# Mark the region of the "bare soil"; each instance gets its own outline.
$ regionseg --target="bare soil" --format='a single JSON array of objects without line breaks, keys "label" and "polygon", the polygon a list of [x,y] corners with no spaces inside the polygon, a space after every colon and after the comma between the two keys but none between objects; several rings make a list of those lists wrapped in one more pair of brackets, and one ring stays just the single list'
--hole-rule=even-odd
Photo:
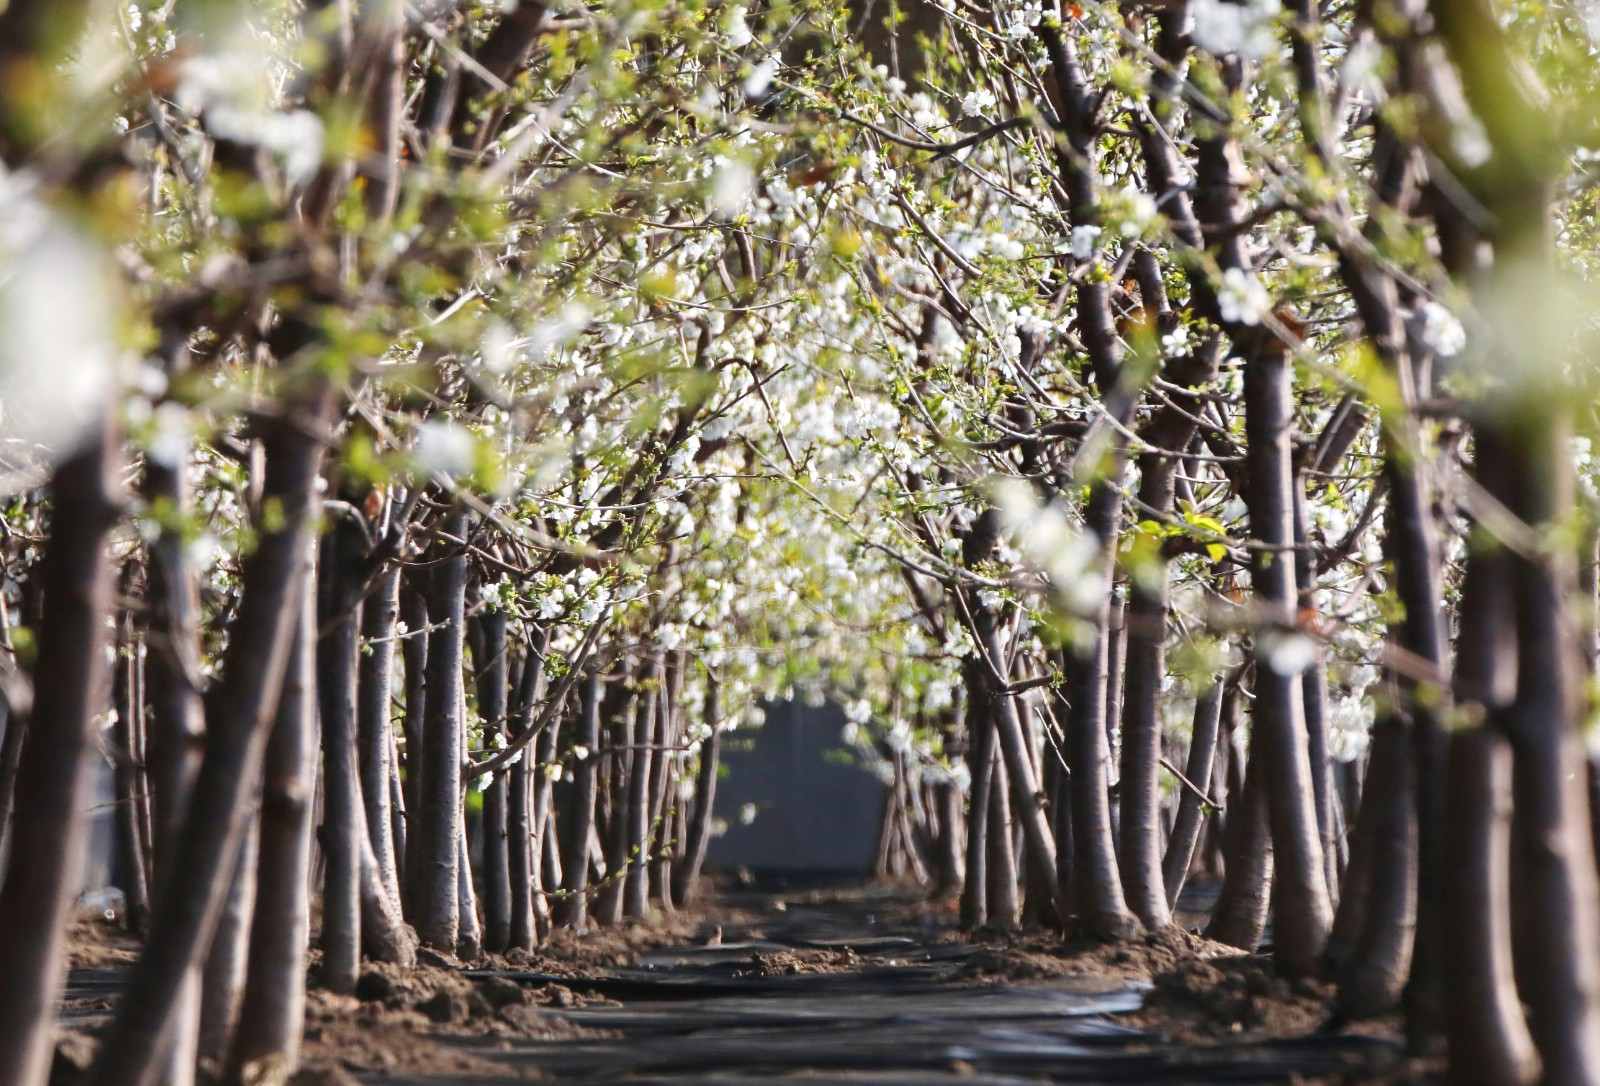
[{"label": "bare soil", "polygon": [[[334,1086],[400,1074],[437,1077],[443,1082],[539,1080],[538,1059],[496,1059],[496,1054],[535,1042],[582,1044],[621,1036],[610,1029],[581,1024],[584,1009],[622,1006],[603,992],[618,976],[653,969],[651,952],[671,947],[704,954],[720,951],[723,937],[753,944],[748,954],[730,945],[725,976],[756,979],[834,975],[887,970],[904,964],[905,952],[823,938],[795,938],[794,911],[827,909],[828,892],[786,894],[752,904],[750,894],[737,895],[747,908],[723,907],[676,914],[652,924],[630,924],[578,935],[563,930],[538,949],[462,963],[430,953],[413,969],[370,963],[354,996],[337,996],[317,987],[315,962],[310,973],[303,1071],[292,1081],[300,1086]],[[1362,1036],[1392,1043],[1402,1035],[1398,1016],[1350,1025],[1334,1020],[1332,986],[1318,981],[1287,981],[1275,975],[1268,957],[1242,952],[1175,926],[1119,945],[1061,939],[1053,933],[956,932],[948,905],[905,894],[873,902],[869,924],[933,959],[949,959],[935,983],[951,988],[1000,989],[1084,978],[1150,985],[1142,1008],[1114,1021],[1143,1030],[1162,1045],[1191,1050],[1322,1036]],[[110,1013],[113,997],[104,986],[68,994],[54,1086],[69,1086],[93,1052],[94,1034]],[[103,916],[84,916],[73,924],[68,957],[72,968],[107,976],[134,961],[140,942]],[[1375,1082],[1396,1085],[1437,1081],[1438,1067],[1425,1061],[1396,1060],[1381,1071],[1354,1076],[1284,1078],[1299,1083]]]}]

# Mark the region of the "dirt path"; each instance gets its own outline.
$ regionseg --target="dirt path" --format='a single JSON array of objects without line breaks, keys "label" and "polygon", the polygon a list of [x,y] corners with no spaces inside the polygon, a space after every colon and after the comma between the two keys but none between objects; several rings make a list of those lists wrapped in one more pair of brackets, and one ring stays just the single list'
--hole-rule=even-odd
[{"label": "dirt path", "polygon": [[[1122,947],[1061,947],[1049,938],[966,940],[948,917],[904,893],[859,890],[725,895],[718,913],[664,930],[631,929],[461,970],[441,962],[415,972],[370,972],[357,1000],[313,992],[306,1053],[317,1070],[305,1082],[416,1084],[546,1081],[625,1081],[633,1084],[898,1083],[1279,1083],[1409,1081],[1390,1023],[1361,1032],[1326,1030],[1326,989],[1287,986],[1269,976],[1262,962],[1179,932]],[[74,974],[65,1019],[77,1031],[91,1030],[110,1002],[118,965],[114,954]]]}]

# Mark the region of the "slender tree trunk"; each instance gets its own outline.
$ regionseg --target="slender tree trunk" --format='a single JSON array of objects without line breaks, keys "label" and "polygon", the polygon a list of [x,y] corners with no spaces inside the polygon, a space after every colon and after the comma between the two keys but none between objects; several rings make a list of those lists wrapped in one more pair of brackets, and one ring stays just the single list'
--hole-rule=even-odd
[{"label": "slender tree trunk", "polygon": [[[463,678],[467,560],[456,544],[444,543],[435,558],[428,591],[428,616],[435,627],[428,636],[426,667],[426,693],[415,826],[409,838],[414,857],[407,857],[417,880],[415,925],[422,943],[450,954],[456,953],[463,918],[460,913],[460,838],[463,824],[462,761],[464,747]],[[466,537],[466,514],[458,509],[448,513],[442,526],[444,534],[458,540]]]},{"label": "slender tree trunk", "polygon": [[[1302,674],[1302,698],[1315,812],[1322,849],[1325,877],[1331,904],[1336,905],[1339,893],[1339,853],[1333,808],[1332,765],[1329,747],[1327,700],[1327,666],[1323,646],[1317,643],[1313,660]],[[1298,611],[1302,614],[1317,615],[1315,557],[1311,548],[1306,479],[1304,472],[1297,472],[1293,488],[1294,510],[1295,567]]]},{"label": "slender tree trunk", "polygon": [[1266,926],[1274,877],[1274,857],[1269,818],[1267,764],[1260,751],[1251,750],[1243,784],[1238,794],[1230,796],[1229,834],[1223,887],[1213,915],[1205,933],[1207,937],[1252,952],[1260,945]]},{"label": "slender tree trunk", "polygon": [[1137,919],[1126,906],[1115,856],[1108,779],[1111,756],[1110,745],[1104,730],[1105,640],[1100,636],[1085,658],[1063,654],[1061,667],[1068,676],[1073,710],[1066,730],[1070,783],[1068,788],[1073,845],[1072,883],[1078,923],[1088,935],[1104,938],[1124,938],[1138,929]]},{"label": "slender tree trunk", "polygon": [[1013,847],[1013,830],[1008,776],[1004,759],[997,751],[990,761],[989,815],[986,858],[988,882],[986,890],[988,925],[1005,930],[1015,929],[1018,921],[1018,874]]},{"label": "slender tree trunk", "polygon": [[[548,889],[554,889],[557,882],[546,878],[544,858],[547,852],[547,842],[554,843],[552,820],[554,780],[550,771],[559,769],[556,752],[563,713],[553,713],[548,725],[527,749],[527,754],[519,763],[526,774],[529,793],[527,868],[528,939],[530,947],[549,933],[550,917]],[[544,656],[549,634],[541,629],[536,632],[529,646],[529,656],[524,671],[521,720],[519,734],[534,726],[536,713],[547,697],[547,675]],[[513,913],[514,942],[517,919]]]},{"label": "slender tree trunk", "polygon": [[659,704],[665,693],[665,677],[663,661],[658,653],[649,657],[640,682],[649,684],[640,697],[632,734],[633,751],[628,782],[626,850],[621,862],[626,866],[623,901],[623,915],[630,919],[644,919],[649,914],[649,854],[652,823],[651,787],[653,776],[654,752],[658,734]]},{"label": "slender tree trunk", "polygon": [[988,879],[988,839],[990,832],[990,794],[992,787],[992,774],[989,768],[994,759],[996,743],[994,728],[989,718],[990,704],[985,692],[982,675],[976,670],[982,665],[969,658],[964,667],[967,689],[966,709],[967,755],[971,782],[967,816],[966,879],[961,900],[961,927],[967,931],[976,931],[988,923],[987,895]]},{"label": "slender tree trunk", "polygon": [[1441,944],[1449,949],[1442,962],[1449,1081],[1457,1086],[1530,1086],[1539,1076],[1539,1061],[1523,1012],[1513,972],[1510,865],[1511,843],[1511,750],[1496,718],[1514,696],[1516,651],[1508,572],[1504,557],[1482,547],[1469,555],[1461,602],[1456,677],[1462,700],[1475,703],[1486,716],[1480,724],[1452,731],[1449,740],[1442,897],[1451,905],[1439,915]]},{"label": "slender tree trunk", "polygon": [[455,954],[464,961],[475,961],[481,956],[483,948],[478,902],[475,893],[470,850],[464,823],[457,835],[458,858],[457,883],[459,927]]},{"label": "slender tree trunk", "polygon": [[418,940],[414,931],[405,921],[397,901],[383,883],[376,855],[369,841],[363,838],[360,845],[360,896],[362,953],[370,959],[410,967],[415,965]]},{"label": "slender tree trunk", "polygon": [[[149,544],[146,593],[148,613],[146,621],[145,698],[148,708],[147,777],[153,796],[155,837],[154,888],[158,894],[173,862],[172,855],[201,758],[204,730],[204,710],[200,688],[200,609],[198,581],[181,531],[169,525]],[[172,1086],[191,1086],[196,1067],[202,977],[197,969],[184,981],[174,1012],[174,1023],[157,1080]],[[193,507],[187,475],[190,457],[186,454],[168,464],[146,457],[142,493],[151,507],[167,506],[181,524]]]},{"label": "slender tree trunk", "polygon": [[658,704],[657,723],[657,744],[650,789],[650,805],[652,821],[649,838],[650,861],[648,883],[650,893],[669,916],[674,910],[671,876],[673,853],[682,843],[673,837],[678,805],[672,794],[682,774],[683,766],[677,750],[680,746],[682,688],[686,654],[680,651],[667,658],[664,692]]},{"label": "slender tree trunk", "polygon": [[[484,950],[503,954],[511,945],[513,883],[510,874],[512,844],[508,836],[508,773],[499,773],[483,793],[483,870]],[[508,737],[507,718],[508,702],[506,617],[503,611],[487,611],[477,620],[478,632],[474,649],[479,713],[482,718],[485,747],[490,750],[497,749],[496,739]],[[526,849],[526,835],[517,846]],[[519,892],[526,894],[525,884]]]},{"label": "slender tree trunk", "polygon": [[[596,823],[596,836],[602,847],[603,878],[593,910],[597,921],[608,926],[620,923],[624,912],[629,845],[632,828],[630,813],[632,767],[639,754],[634,748],[637,715],[646,711],[648,700],[654,696],[654,687],[640,682],[648,673],[653,661],[648,656],[624,683],[620,683],[606,700],[602,710],[602,740],[607,750],[599,759],[598,776],[604,784],[597,797],[600,805]],[[628,675],[624,664],[619,675]]]},{"label": "slender tree trunk", "polygon": [[[989,663],[977,672],[983,694],[989,701],[987,716],[992,723],[1006,771],[994,779],[1008,783],[1011,815],[1021,822],[1030,868],[1049,898],[1044,913],[1064,926],[1067,912],[1059,890],[1058,858],[1045,800],[1029,749],[1030,745],[1014,697],[1003,688],[1007,659],[998,633],[996,616],[992,609],[974,599],[971,608],[979,650]],[[991,922],[1001,919],[991,914]]]},{"label": "slender tree trunk", "polygon": [[[507,796],[508,880],[509,893],[508,948],[530,949],[537,943],[539,935],[535,902],[542,902],[542,881],[536,846],[537,810],[533,786],[538,760],[538,740],[526,747],[524,755],[510,766]],[[529,645],[515,685],[514,705],[509,707],[508,730],[516,740],[531,726],[541,694],[542,676],[542,647],[536,643]]]},{"label": "slender tree trunk", "polygon": [[[1114,760],[1121,754],[1118,745],[1124,738],[1125,689],[1124,674],[1129,661],[1129,600],[1125,591],[1126,582],[1113,578],[1107,613],[1105,682],[1106,680],[1104,726],[1109,752]],[[1113,809],[1113,817],[1119,817],[1121,812]]]},{"label": "slender tree trunk", "polygon": [[360,529],[342,517],[322,539],[318,583],[318,697],[323,755],[323,819],[319,837],[325,860],[321,913],[321,985],[338,994],[353,993],[360,968],[361,842],[368,832],[357,763],[357,671],[359,660],[360,601],[355,597],[357,568],[365,549]]},{"label": "slender tree trunk", "polygon": [[239,848],[221,917],[203,968],[197,1053],[197,1061],[206,1078],[218,1078],[225,1068],[239,1019],[246,982],[252,926],[257,894],[259,826],[253,817]]},{"label": "slender tree trunk", "polygon": [[[113,731],[115,748],[114,774],[116,865],[125,903],[125,924],[130,931],[142,933],[148,920],[149,890],[144,864],[139,797],[146,787],[140,768],[144,763],[144,752],[140,749],[135,717],[138,710],[134,675],[136,647],[130,637],[118,646],[114,683],[114,707],[116,718]],[[131,624],[122,621],[124,630]]]},{"label": "slender tree trunk", "polygon": [[362,608],[361,636],[364,644],[359,657],[357,720],[360,787],[365,807],[366,828],[381,884],[397,905],[401,901],[391,788],[394,739],[391,712],[400,572],[397,567],[384,570]]},{"label": "slender tree trunk", "polygon": [[1248,503],[1252,537],[1270,550],[1257,551],[1251,579],[1261,625],[1256,634],[1256,700],[1252,742],[1259,745],[1272,775],[1267,788],[1276,875],[1274,882],[1274,958],[1285,973],[1299,976],[1317,972],[1332,918],[1315,809],[1304,719],[1301,669],[1280,663],[1272,644],[1297,636],[1294,607],[1297,597],[1293,559],[1293,476],[1290,454],[1290,434],[1293,423],[1292,365],[1275,341],[1253,351],[1245,363]]},{"label": "slender tree trunk", "polygon": [[[1514,553],[1511,558],[1518,664],[1516,696],[1504,716],[1516,755],[1513,774],[1514,824],[1522,869],[1519,893],[1533,922],[1519,948],[1516,975],[1544,1067],[1545,1082],[1578,1085],[1600,1082],[1600,886],[1592,856],[1583,744],[1577,728],[1580,701],[1575,632],[1567,608],[1576,583],[1571,555],[1559,548],[1533,559]],[[1572,466],[1567,421],[1557,415],[1527,427],[1514,441],[1489,443],[1481,432],[1478,456],[1504,455],[1506,488],[1495,495],[1535,531],[1549,530],[1572,510]]]},{"label": "slender tree trunk", "polygon": [[314,797],[318,748],[314,683],[316,614],[313,586],[305,579],[299,599],[284,602],[297,615],[288,664],[265,758],[257,867],[257,895],[250,941],[247,975],[231,1063],[234,1078],[262,1082],[267,1068],[276,1067],[287,1075],[298,1068],[305,1008],[305,974],[311,912],[308,873],[313,849]]},{"label": "slender tree trunk", "polygon": [[[1237,705],[1237,686],[1214,676],[1196,700],[1188,759],[1185,768],[1185,777],[1199,787],[1209,788],[1222,720],[1226,717],[1231,719]],[[1180,793],[1176,818],[1163,861],[1165,890],[1169,908],[1175,908],[1193,862],[1202,827],[1207,813],[1200,798],[1185,787]]]},{"label": "slender tree trunk", "polygon": [[401,776],[401,759],[396,740],[391,734],[389,746],[389,768],[388,787],[391,816],[390,820],[395,864],[400,890],[396,900],[403,912],[405,900],[404,892],[406,872],[407,821],[405,791]]},{"label": "slender tree trunk", "polygon": [[1371,812],[1373,832],[1364,840],[1373,851],[1361,934],[1342,970],[1339,999],[1343,1011],[1356,1018],[1384,1013],[1397,1006],[1409,975],[1416,922],[1416,838],[1415,769],[1411,736],[1398,720],[1390,716],[1376,722],[1364,807]]},{"label": "slender tree trunk", "polygon": [[681,904],[690,904],[697,899],[702,868],[709,846],[720,759],[721,731],[720,682],[715,674],[707,674],[702,723],[708,733],[702,739],[695,782],[694,804],[683,860],[675,870],[674,899]]},{"label": "slender tree trunk", "polygon": [[23,713],[14,712],[7,701],[0,699],[0,728],[4,728],[0,741],[0,864],[7,863],[12,837],[11,828],[17,779],[27,726],[27,718]]},{"label": "slender tree trunk", "polygon": [[596,669],[585,676],[582,690],[578,730],[574,738],[571,766],[574,783],[571,795],[572,807],[566,822],[560,855],[562,871],[562,895],[557,915],[558,921],[571,928],[581,930],[587,926],[588,861],[589,841],[594,829],[597,782],[597,759],[594,755],[599,743],[602,690],[601,676]]},{"label": "slender tree trunk", "polygon": [[175,853],[183,859],[156,903],[146,950],[131,973],[126,993],[90,1073],[95,1086],[137,1086],[148,1078],[172,1019],[176,995],[216,931],[229,883],[222,875],[243,840],[283,679],[299,592],[305,573],[308,515],[324,454],[323,433],[333,419],[334,396],[325,379],[315,377],[307,393],[288,402],[285,416],[261,422],[266,470],[262,493],[279,515],[263,525],[257,548],[244,562],[240,602],[225,658],[222,678],[207,702],[208,744]]},{"label": "slender tree trunk", "polygon": [[[401,642],[404,678],[404,704],[402,718],[405,753],[403,789],[407,823],[408,850],[416,842],[420,810],[428,686],[429,613],[426,592],[426,570],[403,579],[400,597],[401,618],[408,632]],[[402,885],[404,906],[408,917],[414,918],[420,911],[421,873],[411,851],[407,850]]]},{"label": "slender tree trunk", "polygon": [[[53,475],[50,537],[40,573],[46,595],[34,675],[34,702],[29,739],[20,755],[9,858],[0,893],[0,1082],[22,1086],[43,1086],[52,1060],[56,1005],[64,983],[63,958],[67,920],[85,858],[89,824],[86,815],[94,765],[93,730],[109,693],[107,627],[111,616],[114,575],[108,536],[117,516],[120,439],[104,427],[57,467]],[[15,715],[8,731],[22,723]]]},{"label": "slender tree trunk", "polygon": [[[1127,903],[1147,929],[1165,927],[1172,921],[1161,866],[1161,845],[1159,769],[1162,742],[1161,692],[1165,677],[1165,645],[1169,587],[1167,565],[1164,557],[1134,580],[1126,613],[1127,658],[1121,754],[1119,867]],[[1170,472],[1147,459],[1141,482],[1141,494],[1149,489],[1149,482],[1155,473],[1167,474],[1167,491],[1171,491]]]}]

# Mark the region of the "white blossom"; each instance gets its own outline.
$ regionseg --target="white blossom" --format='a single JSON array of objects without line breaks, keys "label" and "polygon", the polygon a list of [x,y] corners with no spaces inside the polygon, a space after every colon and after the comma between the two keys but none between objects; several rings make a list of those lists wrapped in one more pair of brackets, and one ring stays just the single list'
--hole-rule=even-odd
[{"label": "white blossom", "polygon": [[753,68],[743,83],[743,91],[750,100],[759,100],[765,96],[777,74],[780,60],[774,55],[766,58]]},{"label": "white blossom", "polygon": [[1258,279],[1240,268],[1229,268],[1223,274],[1221,288],[1218,292],[1218,303],[1223,321],[1240,323],[1253,326],[1259,324],[1263,316],[1271,313],[1271,298]]},{"label": "white blossom", "polygon": [[1191,33],[1193,41],[1201,48],[1217,56],[1239,54],[1251,59],[1261,59],[1274,47],[1274,21],[1281,12],[1281,0],[1248,0],[1242,3],[1232,3],[1227,0],[1194,0],[1190,7],[1193,24]]},{"label": "white blossom", "polygon": [[1435,301],[1429,301],[1420,308],[1423,321],[1422,336],[1424,341],[1435,354],[1441,357],[1454,357],[1466,346],[1467,338],[1466,330],[1459,319],[1445,306]]},{"label": "white blossom", "polygon": [[419,469],[428,476],[457,476],[469,474],[476,463],[477,447],[475,438],[469,431],[451,422],[437,419],[428,419],[417,426],[417,441],[414,453],[414,459]]},{"label": "white blossom", "polygon": [[1099,226],[1087,225],[1079,225],[1072,228],[1070,240],[1071,252],[1074,258],[1078,260],[1088,260],[1094,253],[1102,230]]}]

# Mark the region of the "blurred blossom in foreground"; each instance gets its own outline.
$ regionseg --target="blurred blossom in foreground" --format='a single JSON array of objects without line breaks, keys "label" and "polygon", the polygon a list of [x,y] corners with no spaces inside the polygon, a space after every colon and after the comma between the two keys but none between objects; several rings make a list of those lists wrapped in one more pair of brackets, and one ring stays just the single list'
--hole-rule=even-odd
[{"label": "blurred blossom in foreground", "polygon": [[110,272],[99,251],[71,227],[25,198],[0,199],[0,218],[29,222],[28,230],[13,230],[0,240],[0,473],[41,466],[74,452],[103,407],[111,390],[115,352],[115,320]]},{"label": "blurred blossom in foreground", "polygon": [[1226,0],[1196,0],[1191,9],[1193,41],[1201,48],[1217,57],[1236,53],[1251,59],[1263,59],[1274,45],[1273,23],[1282,10],[1280,0],[1250,0],[1244,3],[1231,3]]}]

